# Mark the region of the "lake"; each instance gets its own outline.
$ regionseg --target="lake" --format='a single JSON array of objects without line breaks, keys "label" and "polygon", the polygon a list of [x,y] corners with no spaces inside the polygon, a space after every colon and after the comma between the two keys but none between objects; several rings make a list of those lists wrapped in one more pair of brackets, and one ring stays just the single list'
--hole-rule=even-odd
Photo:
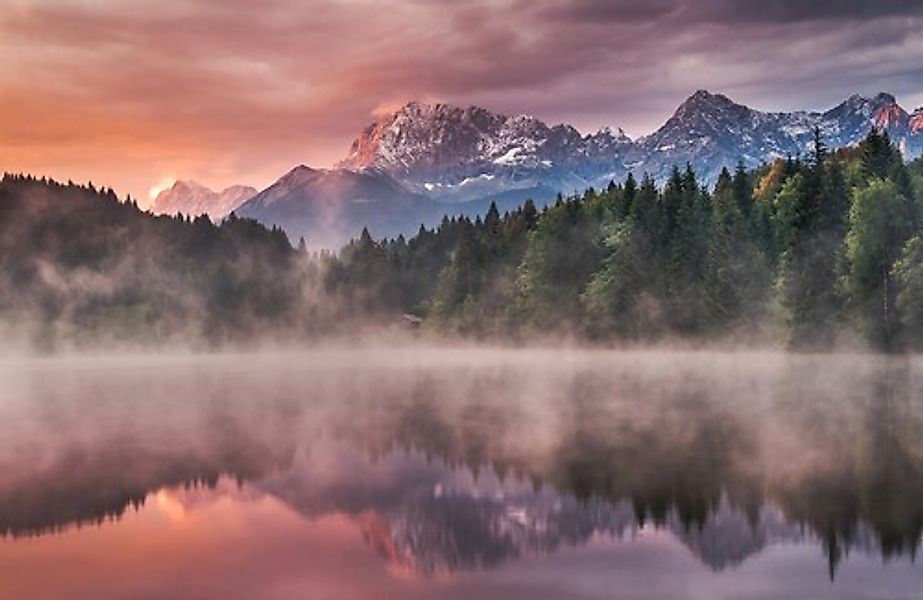
[{"label": "lake", "polygon": [[923,359],[903,357],[706,352],[332,347],[310,351],[248,354],[4,358],[0,368],[0,599],[188,598],[259,599],[455,598],[923,598],[923,567],[914,563],[923,530]]}]

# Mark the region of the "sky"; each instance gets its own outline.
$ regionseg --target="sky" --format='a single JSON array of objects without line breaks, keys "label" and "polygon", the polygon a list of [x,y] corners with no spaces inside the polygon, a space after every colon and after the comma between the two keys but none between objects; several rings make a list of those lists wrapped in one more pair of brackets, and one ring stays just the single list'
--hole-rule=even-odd
[{"label": "sky", "polygon": [[263,188],[297,164],[326,168],[343,158],[357,133],[377,117],[411,100],[480,105],[501,113],[530,113],[550,123],[568,122],[587,133],[606,125],[620,127],[634,137],[652,132],[697,88],[719,92],[752,107],[766,110],[827,109],[854,93],[869,95],[888,90],[909,111],[923,104],[923,0],[313,0],[0,0],[0,169],[110,186],[145,203],[154,191],[178,178],[193,179],[215,188],[241,183]]}]

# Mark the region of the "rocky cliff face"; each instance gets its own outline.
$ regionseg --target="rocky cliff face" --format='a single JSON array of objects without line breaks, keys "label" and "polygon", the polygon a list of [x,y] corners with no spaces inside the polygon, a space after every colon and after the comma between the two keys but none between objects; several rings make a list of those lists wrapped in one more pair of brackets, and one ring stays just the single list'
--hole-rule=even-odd
[{"label": "rocky cliff face", "polygon": [[529,188],[538,185],[571,191],[587,187],[610,172],[617,174],[625,171],[625,163],[635,158],[637,147],[621,130],[604,129],[592,135],[583,135],[570,125],[550,126],[533,117],[525,115],[511,116],[499,115],[478,107],[459,107],[442,104],[430,105],[412,103],[366,128],[353,142],[348,157],[338,166],[353,170],[374,169],[385,173],[421,193],[448,201],[457,201],[475,198],[486,193]]},{"label": "rocky cliff face", "polygon": [[910,158],[923,152],[923,108],[909,115],[890,94],[881,93],[870,99],[855,95],[825,112],[762,112],[737,103],[723,95],[700,90],[683,102],[663,126],[650,135],[633,141],[620,130],[605,129],[585,136],[569,125],[550,126],[530,116],[502,116],[481,108],[411,103],[366,128],[352,144],[348,157],[338,166],[353,170],[376,169],[427,195],[444,199],[470,199],[480,194],[543,185],[566,193],[624,177],[630,169],[639,175],[647,171],[662,181],[673,167],[689,162],[707,182],[714,181],[723,166],[734,167],[739,160],[749,167],[776,157],[797,156],[810,150],[815,126],[819,128],[827,145],[834,148],[856,144],[874,127],[887,131]]},{"label": "rocky cliff face", "polygon": [[723,95],[699,90],[686,99],[660,129],[634,141],[619,129],[605,128],[593,134],[582,134],[569,124],[549,125],[528,115],[506,116],[482,108],[412,102],[366,127],[353,142],[346,158],[330,171],[298,167],[241,207],[241,214],[283,227],[294,240],[303,235],[312,243],[337,247],[368,226],[376,237],[415,233],[421,223],[432,226],[445,214],[481,215],[492,199],[504,210],[531,198],[540,204],[550,201],[557,193],[570,194],[591,187],[600,188],[633,172],[638,177],[647,172],[663,183],[673,167],[691,164],[702,181],[712,185],[723,167],[733,169],[740,161],[749,168],[778,157],[803,155],[811,150],[816,127],[830,149],[852,145],[862,140],[873,127],[887,131],[909,159],[923,153],[923,107],[910,114],[887,92],[870,98],[854,95],[825,112],[764,112],[742,105]]}]

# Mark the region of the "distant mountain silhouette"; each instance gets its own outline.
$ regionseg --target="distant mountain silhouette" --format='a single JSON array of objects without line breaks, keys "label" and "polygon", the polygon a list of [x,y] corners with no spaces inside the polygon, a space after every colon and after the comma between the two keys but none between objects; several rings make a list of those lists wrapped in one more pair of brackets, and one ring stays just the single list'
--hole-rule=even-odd
[{"label": "distant mountain silhouette", "polygon": [[870,98],[854,95],[825,112],[762,112],[737,103],[723,95],[699,90],[684,101],[658,131],[633,141],[619,129],[605,128],[593,134],[582,134],[568,124],[550,126],[529,115],[506,116],[483,108],[412,102],[370,124],[355,139],[346,158],[331,170],[316,170],[300,165],[244,204],[239,213],[282,228],[294,239],[304,236],[313,246],[337,249],[367,226],[376,238],[415,234],[420,224],[434,225],[445,215],[482,216],[491,200],[503,210],[513,208],[529,197],[542,206],[561,192],[566,195],[593,187],[600,188],[633,172],[637,178],[648,172],[662,183],[673,167],[689,163],[706,184],[713,185],[722,168],[753,167],[779,157],[803,155],[809,151],[816,127],[831,149],[858,144],[873,127],[887,131],[908,159],[923,153],[923,107],[909,114],[890,94],[882,92]]}]

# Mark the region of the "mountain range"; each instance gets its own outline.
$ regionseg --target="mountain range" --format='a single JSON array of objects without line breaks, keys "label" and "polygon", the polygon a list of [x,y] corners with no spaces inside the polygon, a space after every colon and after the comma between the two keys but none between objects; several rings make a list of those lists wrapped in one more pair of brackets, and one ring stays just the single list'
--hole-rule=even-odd
[{"label": "mountain range", "polygon": [[238,185],[232,186],[220,191],[214,191],[205,186],[194,181],[185,181],[181,180],[176,182],[170,187],[160,192],[155,198],[150,208],[151,213],[174,215],[180,213],[187,215],[196,216],[204,214],[216,220],[224,218],[257,193],[256,189],[248,186]]},{"label": "mountain range", "polygon": [[337,248],[367,227],[376,238],[415,233],[421,224],[432,226],[447,214],[472,216],[483,213],[492,200],[503,210],[517,206],[530,197],[542,206],[560,193],[569,194],[623,179],[629,173],[648,173],[662,183],[674,165],[690,164],[705,183],[712,184],[724,166],[732,170],[739,162],[750,168],[778,157],[803,155],[812,148],[815,127],[829,148],[856,145],[873,127],[888,132],[908,160],[923,153],[923,106],[909,114],[891,94],[882,92],[870,98],[854,95],[825,112],[764,112],[739,104],[723,95],[700,90],[685,100],[659,130],[634,140],[619,129],[604,128],[593,134],[583,134],[568,124],[550,125],[528,115],[505,116],[482,108],[412,102],[369,125],[354,140],[346,157],[331,170],[298,166],[264,190],[244,198],[228,191],[246,189],[239,186],[217,193],[190,182],[179,182],[156,199],[154,211],[207,214],[217,219],[231,211],[282,228],[294,239],[304,236],[311,247]]},{"label": "mountain range", "polygon": [[367,225],[377,237],[395,237],[402,233],[408,234],[422,223],[431,224],[447,210],[428,198],[409,190],[396,180],[377,170],[313,169],[300,164],[261,192],[253,196],[236,211],[237,216],[254,218],[263,223],[282,226],[294,241],[303,236],[313,248],[338,248],[361,231]]}]

